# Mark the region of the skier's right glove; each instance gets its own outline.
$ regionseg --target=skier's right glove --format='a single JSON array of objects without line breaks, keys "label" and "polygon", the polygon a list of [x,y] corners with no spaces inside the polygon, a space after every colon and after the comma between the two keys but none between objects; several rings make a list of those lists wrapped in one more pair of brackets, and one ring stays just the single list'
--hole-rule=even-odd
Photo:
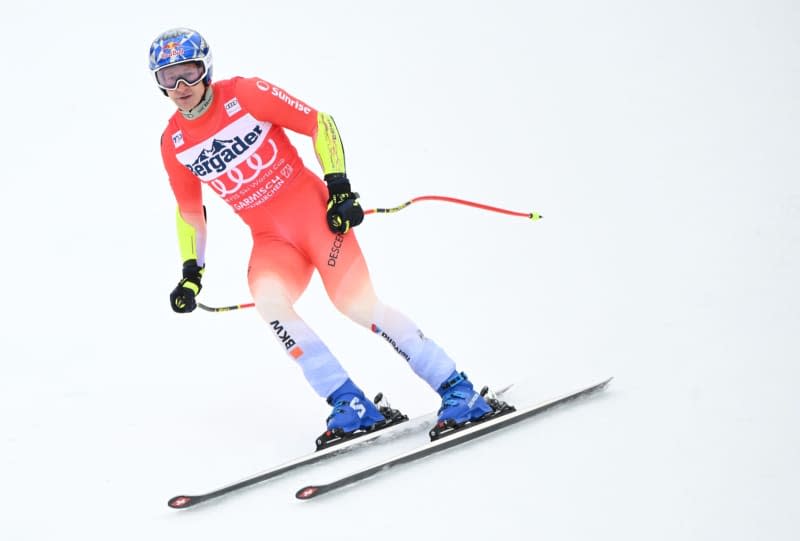
[{"label": "skier's right glove", "polygon": [[204,271],[204,267],[197,266],[197,260],[191,259],[184,262],[182,272],[184,276],[170,295],[170,303],[172,310],[178,313],[188,313],[193,311],[196,307],[196,297],[202,288],[201,283],[201,278]]}]

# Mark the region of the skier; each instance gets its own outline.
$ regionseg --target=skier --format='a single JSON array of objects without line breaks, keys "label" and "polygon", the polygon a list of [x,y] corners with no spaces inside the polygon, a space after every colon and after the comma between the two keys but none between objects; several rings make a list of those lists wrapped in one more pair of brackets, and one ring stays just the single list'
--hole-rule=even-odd
[{"label": "skier", "polygon": [[[334,119],[264,79],[236,77],[212,83],[212,54],[203,36],[185,27],[160,33],[150,46],[149,67],[159,88],[177,107],[161,137],[162,158],[177,204],[176,220],[183,276],[169,297],[174,312],[186,313],[194,311],[205,267],[206,223],[201,187],[205,185],[222,197],[251,229],[252,243],[247,280],[256,308],[288,355],[299,365],[312,388],[334,408],[326,421],[328,430],[347,435],[373,430],[387,423],[382,414],[351,379],[339,361],[292,307],[306,288],[315,269],[319,272],[328,296],[341,313],[385,339],[408,363],[413,371],[442,397],[439,420],[461,424],[479,419],[493,411],[462,372],[457,371],[454,361],[432,340],[424,336],[408,317],[382,303],[374,292],[365,259],[352,229],[362,223],[364,212],[346,174],[343,146]],[[310,136],[325,182],[305,166],[284,130]]]}]

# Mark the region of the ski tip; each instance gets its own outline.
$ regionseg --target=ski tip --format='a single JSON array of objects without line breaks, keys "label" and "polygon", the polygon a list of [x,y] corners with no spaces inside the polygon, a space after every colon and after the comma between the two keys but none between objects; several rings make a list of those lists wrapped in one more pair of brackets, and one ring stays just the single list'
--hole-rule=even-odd
[{"label": "ski tip", "polygon": [[596,384],[592,387],[591,387],[589,391],[593,393],[593,392],[597,392],[605,390],[614,378],[613,376],[612,376]]},{"label": "ski tip", "polygon": [[311,485],[313,486],[307,486],[297,491],[296,495],[295,495],[297,499],[303,500],[307,500],[313,498],[318,492],[320,487]]},{"label": "ski tip", "polygon": [[194,503],[194,499],[190,496],[180,495],[182,496],[176,496],[172,498],[168,501],[168,506],[175,509],[180,509],[185,508],[190,506]]},{"label": "ski tip", "polygon": [[610,383],[614,378],[612,376],[598,382],[595,385],[591,386],[591,389],[596,390],[604,390]]}]

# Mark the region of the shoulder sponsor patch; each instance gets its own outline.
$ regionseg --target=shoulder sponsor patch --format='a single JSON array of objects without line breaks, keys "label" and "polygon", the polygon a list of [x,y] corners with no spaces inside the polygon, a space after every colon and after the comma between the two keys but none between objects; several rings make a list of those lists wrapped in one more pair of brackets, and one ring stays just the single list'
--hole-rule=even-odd
[{"label": "shoulder sponsor patch", "polygon": [[175,132],[171,137],[174,147],[178,148],[184,145],[184,140],[183,135],[181,130]]},{"label": "shoulder sponsor patch", "polygon": [[271,95],[293,108],[307,115],[311,112],[311,108],[299,100],[277,87],[273,86],[271,91]]},{"label": "shoulder sponsor patch", "polygon": [[238,101],[238,98],[234,97],[234,98],[225,103],[224,107],[228,116],[230,117],[237,113],[241,111],[241,107]]}]

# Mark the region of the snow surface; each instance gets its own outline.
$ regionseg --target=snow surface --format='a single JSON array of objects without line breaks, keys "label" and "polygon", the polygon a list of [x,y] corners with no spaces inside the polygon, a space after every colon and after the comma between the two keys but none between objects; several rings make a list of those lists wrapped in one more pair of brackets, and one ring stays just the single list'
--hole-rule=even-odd
[{"label": "snow surface", "polygon": [[[5,315],[0,330],[0,538],[7,540],[116,539],[431,539],[446,537],[521,540],[787,540],[800,538],[796,508],[800,452],[798,378],[800,322],[800,10],[794,1],[420,2],[157,2],[145,0],[122,6],[76,0],[10,3],[0,20],[4,60],[2,93],[4,169],[0,190],[1,282]],[[443,194],[545,215],[539,223],[441,203],[421,202],[395,215],[369,217],[358,232],[381,297],[411,316],[480,384],[518,382],[517,401],[535,402],[604,376],[616,376],[604,394],[544,415],[512,430],[390,472],[314,502],[296,501],[294,491],[408,449],[425,435],[365,450],[184,513],[165,506],[171,495],[209,490],[309,451],[327,412],[253,311],[182,316],[170,312],[166,297],[179,277],[173,202],[160,162],[158,139],[173,106],[156,89],[146,68],[147,48],[158,32],[179,25],[194,26],[209,39],[215,55],[215,77],[260,75],[335,116],[346,145],[349,173],[366,207],[392,206],[418,195]],[[383,391],[411,415],[435,409],[438,400],[385,343],[335,313],[316,278],[298,308],[369,392]],[[201,300],[216,305],[246,302],[247,231],[221,202],[209,196],[209,267]],[[309,141],[296,138],[308,164],[315,164]]]}]

